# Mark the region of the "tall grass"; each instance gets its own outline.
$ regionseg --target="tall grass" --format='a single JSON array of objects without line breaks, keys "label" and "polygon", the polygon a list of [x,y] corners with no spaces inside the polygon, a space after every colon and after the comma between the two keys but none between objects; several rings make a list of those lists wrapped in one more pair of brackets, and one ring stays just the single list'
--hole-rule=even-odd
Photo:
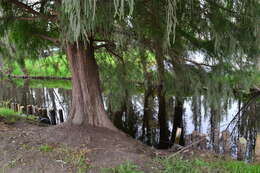
[{"label": "tall grass", "polygon": [[36,119],[36,117],[29,115],[31,116],[21,116],[21,113],[19,112],[15,112],[15,111],[8,108],[0,107],[0,120],[6,123],[7,124],[12,124],[18,122],[16,121],[24,120],[35,121]]}]

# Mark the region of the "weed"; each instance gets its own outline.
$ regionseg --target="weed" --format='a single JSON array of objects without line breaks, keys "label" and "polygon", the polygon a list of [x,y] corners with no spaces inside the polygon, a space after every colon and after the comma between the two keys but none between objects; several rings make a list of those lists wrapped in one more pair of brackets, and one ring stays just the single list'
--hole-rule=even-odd
[{"label": "weed", "polygon": [[53,147],[47,144],[43,144],[45,145],[41,145],[39,148],[40,151],[43,152],[52,152],[53,151]]},{"label": "weed", "polygon": [[141,171],[139,171],[137,166],[129,162],[126,163],[118,166],[119,167],[113,168],[109,168],[103,169],[103,173],[145,173]]},{"label": "weed", "polygon": [[75,168],[76,168],[77,171],[75,172],[79,173],[83,173],[87,172],[87,171],[90,167],[89,161],[87,157],[87,154],[88,150],[80,149],[76,150],[66,147],[60,147],[58,148],[57,148],[56,152],[59,153],[60,157],[60,161],[61,160]]}]

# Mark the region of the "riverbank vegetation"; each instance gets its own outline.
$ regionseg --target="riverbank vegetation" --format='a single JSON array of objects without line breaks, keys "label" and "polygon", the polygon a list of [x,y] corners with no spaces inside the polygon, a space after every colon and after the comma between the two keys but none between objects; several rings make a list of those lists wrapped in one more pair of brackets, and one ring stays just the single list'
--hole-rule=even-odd
[{"label": "riverbank vegetation", "polygon": [[[259,0],[181,0],[108,0],[104,2],[100,0],[1,0],[0,5],[0,69],[12,77],[24,77],[29,76],[44,77],[71,77],[71,83],[53,82],[48,78],[44,85],[31,81],[16,80],[10,84],[9,92],[1,95],[6,99],[16,88],[16,82],[22,90],[23,105],[28,99],[45,106],[45,96],[52,102],[51,106],[56,107],[55,97],[56,89],[47,90],[46,87],[71,88],[71,103],[69,107],[70,114],[66,122],[52,131],[52,138],[59,139],[60,143],[80,145],[77,136],[81,133],[85,144],[91,146],[99,145],[106,148],[105,143],[110,145],[107,149],[114,157],[121,156],[117,150],[117,141],[120,149],[129,147],[124,158],[132,156],[130,153],[134,151],[133,161],[139,156],[137,150],[143,148],[121,134],[120,130],[150,146],[160,149],[171,149],[179,145],[184,146],[196,142],[200,138],[205,139],[204,147],[217,153],[231,153],[233,143],[239,152],[235,154],[237,159],[240,151],[243,159],[249,162],[253,161],[257,138],[260,88],[260,80],[259,76],[260,62],[259,50],[260,36],[259,28],[260,8]],[[194,125],[192,132],[186,133],[188,129],[185,123],[185,105],[190,105],[192,115],[188,118]],[[223,129],[222,124],[232,103],[236,103],[236,113]],[[207,119],[209,135],[205,138],[202,124],[202,118]],[[208,163],[194,160],[187,163],[186,168],[190,165],[200,163],[204,166]],[[239,138],[245,139],[246,145],[239,148]],[[61,91],[68,98],[70,91]],[[181,160],[174,160],[182,164],[186,164]],[[42,89],[32,90],[29,86]],[[226,136],[232,141],[227,143]],[[146,159],[151,158],[145,152]],[[130,169],[135,169],[130,165],[126,165]],[[105,159],[99,156],[94,159]],[[106,143],[100,139],[107,139]],[[174,164],[169,161],[169,166]],[[231,144],[227,148],[226,143]]]},{"label": "riverbank vegetation", "polygon": [[66,56],[58,55],[55,55],[47,57],[42,57],[38,59],[33,59],[25,58],[22,66],[19,62],[20,61],[15,62],[11,62],[7,60],[4,64],[5,64],[3,70],[6,74],[21,76],[23,75],[32,76],[44,76],[65,77],[71,77],[71,73],[70,73]]},{"label": "riverbank vegetation", "polygon": [[28,115],[29,116],[25,115],[21,116],[22,113],[20,112],[16,112],[13,110],[8,108],[0,107],[0,120],[5,123],[9,124],[13,124],[22,120],[28,121],[32,121],[36,122],[36,117]]}]

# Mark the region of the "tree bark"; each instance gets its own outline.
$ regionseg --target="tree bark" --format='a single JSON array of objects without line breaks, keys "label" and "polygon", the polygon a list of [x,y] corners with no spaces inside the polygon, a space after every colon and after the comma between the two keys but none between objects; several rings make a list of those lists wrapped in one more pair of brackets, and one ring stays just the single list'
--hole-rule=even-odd
[{"label": "tree bark", "polygon": [[176,98],[176,103],[174,113],[174,117],[172,133],[171,140],[171,144],[173,145],[175,141],[176,138],[177,128],[182,128],[182,130],[179,142],[180,145],[184,146],[184,136],[183,119],[183,109],[184,101],[181,99],[177,97]]},{"label": "tree bark", "polygon": [[167,120],[166,104],[166,100],[165,95],[166,95],[165,86],[165,70],[163,57],[162,50],[159,48],[157,48],[156,51],[156,59],[158,70],[158,77],[159,81],[157,91],[159,104],[158,119],[159,119],[160,131],[159,148],[161,149],[165,149],[169,148],[170,144],[169,135],[169,130]]},{"label": "tree bark", "polygon": [[67,54],[72,74],[72,104],[71,113],[69,121],[74,125],[89,125],[108,128],[113,130],[117,130],[109,119],[105,111],[101,94],[98,67],[94,55],[94,50],[93,43],[91,40],[87,43],[82,43],[80,42],[72,44],[67,44]]}]

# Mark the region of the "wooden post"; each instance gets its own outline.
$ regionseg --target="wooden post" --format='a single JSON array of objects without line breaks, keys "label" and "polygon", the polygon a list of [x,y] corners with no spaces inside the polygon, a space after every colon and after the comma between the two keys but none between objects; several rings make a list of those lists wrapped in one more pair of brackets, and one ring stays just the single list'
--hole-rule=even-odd
[{"label": "wooden post", "polygon": [[36,117],[36,110],[37,106],[32,106],[32,115],[35,115]]},{"label": "wooden post", "polygon": [[49,119],[48,114],[48,112],[46,108],[43,108],[41,109],[42,111],[41,117]]},{"label": "wooden post", "polygon": [[237,156],[237,160],[243,160],[244,158],[245,153],[246,149],[247,142],[245,138],[244,137],[240,137],[238,141],[237,148],[238,146]]},{"label": "wooden post", "polygon": [[18,112],[20,111],[20,104],[17,104],[17,102],[15,108],[17,113]]},{"label": "wooden post", "polygon": [[41,117],[42,117],[42,108],[39,108],[38,111],[38,116]]},{"label": "wooden post", "polygon": [[223,152],[225,153],[229,153],[230,151],[230,141],[229,143],[230,139],[230,135],[229,131],[226,130],[222,132],[221,135],[221,139],[220,140],[223,148]]},{"label": "wooden post", "polygon": [[201,150],[206,150],[207,148],[207,140],[206,135],[201,134],[200,136],[200,140],[201,142],[199,144]]},{"label": "wooden post", "polygon": [[56,113],[54,109],[52,109],[49,111],[50,115],[51,123],[52,125],[56,125],[57,124],[56,121]]},{"label": "wooden post", "polygon": [[[192,143],[195,143],[200,140],[199,133],[199,132],[194,130],[192,133]],[[194,145],[193,144],[193,148],[196,148],[200,145],[198,144]]]},{"label": "wooden post", "polygon": [[26,111],[24,106],[20,106],[20,111],[22,114],[26,114]]},{"label": "wooden post", "polygon": [[260,161],[260,134],[258,134],[256,140],[255,153],[256,161]]},{"label": "wooden post", "polygon": [[182,132],[182,128],[177,128],[175,140],[174,144],[175,142],[175,144],[179,144],[180,140],[180,137]]},{"label": "wooden post", "polygon": [[11,103],[9,101],[7,104],[7,108],[11,109]]},{"label": "wooden post", "polygon": [[58,112],[59,112],[60,123],[63,123],[64,121],[63,110],[61,109],[60,108]]},{"label": "wooden post", "polygon": [[33,115],[33,110],[32,105],[27,105],[27,114],[29,115]]},{"label": "wooden post", "polygon": [[11,109],[15,111],[15,103],[11,103]]},{"label": "wooden post", "polygon": [[185,138],[185,146],[187,146],[191,144],[192,142],[192,134],[188,134],[190,135],[186,135]]}]

